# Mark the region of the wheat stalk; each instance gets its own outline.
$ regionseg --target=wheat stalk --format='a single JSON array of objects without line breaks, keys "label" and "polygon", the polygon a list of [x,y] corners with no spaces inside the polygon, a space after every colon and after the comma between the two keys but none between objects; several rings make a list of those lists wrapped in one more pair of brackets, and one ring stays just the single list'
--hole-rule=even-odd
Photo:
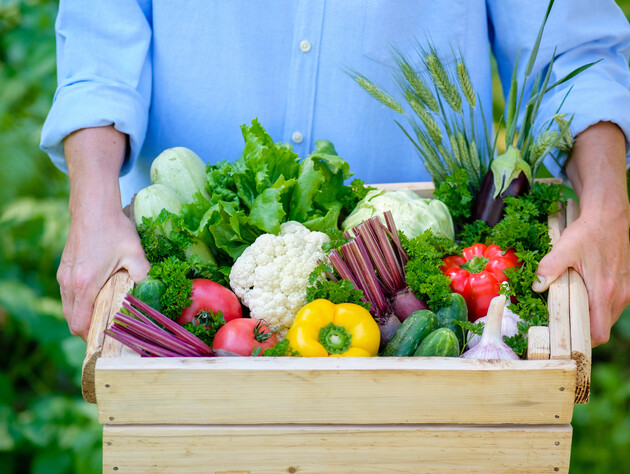
[{"label": "wheat stalk", "polygon": [[566,130],[561,136],[559,141],[556,147],[561,151],[568,152],[572,150],[573,146],[573,137],[569,128],[569,122],[564,118],[565,114],[556,114],[553,118],[557,124],[560,130]]},{"label": "wheat stalk", "polygon": [[442,133],[438,124],[432,117],[430,112],[426,109],[421,101],[415,96],[414,92],[407,90],[405,94],[406,99],[415,113],[416,113],[425,126],[430,137],[436,145],[442,142]]},{"label": "wheat stalk", "polygon": [[404,115],[405,113],[404,109],[400,103],[394,97],[383,90],[364,76],[359,74],[354,74],[355,81],[367,92],[373,97],[384,105],[397,112]]},{"label": "wheat stalk", "polygon": [[457,64],[457,75],[461,90],[463,94],[470,106],[474,108],[476,104],[475,92],[473,87],[466,67],[463,62],[459,61]]},{"label": "wheat stalk", "polygon": [[425,63],[433,82],[451,108],[458,113],[461,113],[462,109],[462,102],[461,97],[455,85],[451,82],[445,69],[435,52],[430,53],[425,55]]},{"label": "wheat stalk", "polygon": [[405,80],[422,103],[431,111],[435,113],[439,112],[438,103],[428,87],[419,76],[418,74],[406,60],[398,52],[397,62],[402,73],[403,78],[399,82],[404,90],[407,87],[404,82]]}]

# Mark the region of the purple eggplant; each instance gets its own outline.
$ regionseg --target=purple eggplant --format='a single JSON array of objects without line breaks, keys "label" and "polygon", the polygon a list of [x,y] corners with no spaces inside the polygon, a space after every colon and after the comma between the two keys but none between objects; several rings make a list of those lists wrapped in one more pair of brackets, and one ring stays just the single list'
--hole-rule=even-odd
[{"label": "purple eggplant", "polygon": [[493,160],[490,167],[483,180],[475,201],[473,220],[482,220],[492,227],[498,223],[504,215],[505,205],[504,198],[508,196],[520,196],[529,192],[532,180],[532,174],[530,166],[521,158],[520,151],[513,146],[509,146],[507,151]]},{"label": "purple eggplant", "polygon": [[504,198],[507,196],[520,196],[526,194],[530,189],[530,183],[525,173],[521,172],[507,187],[505,191],[495,198],[493,197],[495,193],[494,174],[490,169],[485,176],[476,199],[473,220],[482,220],[492,227],[498,223],[504,215],[505,205]]}]

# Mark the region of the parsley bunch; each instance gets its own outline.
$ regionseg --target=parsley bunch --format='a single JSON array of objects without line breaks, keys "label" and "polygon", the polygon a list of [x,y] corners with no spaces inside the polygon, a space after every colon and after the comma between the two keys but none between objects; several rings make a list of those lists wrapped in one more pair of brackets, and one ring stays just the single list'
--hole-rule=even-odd
[{"label": "parsley bunch", "polygon": [[502,290],[503,295],[514,297],[519,303],[510,305],[510,309],[520,316],[522,321],[518,323],[519,332],[514,336],[506,339],[506,343],[512,347],[517,354],[522,355],[527,351],[526,335],[530,326],[548,325],[547,295],[533,292],[532,285],[537,279],[536,273],[540,260],[551,250],[550,239],[548,232],[548,216],[560,210],[560,205],[566,204],[562,186],[555,184],[535,183],[529,193],[520,197],[506,197],[506,215],[491,231],[489,239],[502,248],[514,248],[521,263],[519,267],[507,268],[505,273],[509,281],[509,287]]},{"label": "parsley bunch", "polygon": [[447,298],[451,293],[450,278],[444,274],[440,268],[442,264],[442,259],[446,256],[459,253],[459,247],[454,242],[447,238],[436,235],[428,228],[424,233],[412,239],[408,239],[404,234],[400,233],[401,243],[409,258],[405,268],[406,274],[405,278],[408,285],[418,298],[425,302],[430,309],[434,311],[444,306]]}]

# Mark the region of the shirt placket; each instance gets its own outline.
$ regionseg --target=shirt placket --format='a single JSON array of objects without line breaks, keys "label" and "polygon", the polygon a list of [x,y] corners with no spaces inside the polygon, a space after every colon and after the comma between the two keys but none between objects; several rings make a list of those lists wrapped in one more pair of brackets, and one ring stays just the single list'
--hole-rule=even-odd
[{"label": "shirt placket", "polygon": [[292,45],[291,66],[290,66],[284,126],[284,141],[290,143],[299,156],[303,157],[311,151],[313,119],[317,85],[317,77],[325,4],[325,0],[301,0],[297,10]]}]

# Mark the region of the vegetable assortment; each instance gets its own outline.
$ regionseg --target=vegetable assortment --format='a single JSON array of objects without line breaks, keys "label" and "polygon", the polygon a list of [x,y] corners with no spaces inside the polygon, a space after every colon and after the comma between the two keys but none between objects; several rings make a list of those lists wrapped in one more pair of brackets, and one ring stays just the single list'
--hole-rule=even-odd
[{"label": "vegetable assortment", "polygon": [[[548,321],[544,297],[530,291],[537,263],[549,249],[546,217],[556,210],[562,193],[557,185],[535,184],[525,197],[507,197],[505,216],[493,227],[482,221],[469,221],[454,226],[451,209],[462,203],[461,187],[467,180],[460,172],[438,190],[434,199],[417,199],[411,190],[377,191],[357,180],[345,185],[350,168],[328,142],[318,142],[317,150],[301,162],[288,146],[274,143],[255,120],[251,127],[243,127],[246,143],[243,155],[237,162],[202,167],[200,158],[182,147],[163,152],[156,161],[152,184],[135,197],[135,220],[151,267],[148,278],[136,286],[108,333],[145,356],[291,356],[314,357],[341,356],[452,357],[468,354],[502,324],[500,315],[490,322],[489,309],[501,297],[508,303],[502,313],[510,314],[509,332],[496,336],[519,358],[524,352],[528,327]],[[179,170],[177,178],[168,177],[169,170]],[[181,330],[190,335],[190,341],[181,337]],[[205,182],[199,178],[202,168]]]},{"label": "vegetable assortment", "polygon": [[[571,119],[557,111],[539,127],[533,127],[544,94],[592,65],[585,65],[550,85],[553,62],[528,90],[524,84],[532,69],[551,2],[528,61],[524,78],[513,78],[508,97],[507,115],[501,123],[506,135],[506,150],[499,154],[464,64],[459,58],[445,63],[434,48],[418,46],[415,60],[395,54],[397,83],[409,109],[359,73],[352,74],[357,83],[375,98],[407,119],[412,131],[400,126],[419,154],[435,185],[434,199],[422,199],[409,189],[387,190],[371,188],[352,176],[349,165],[328,141],[318,140],[313,151],[301,160],[288,144],[275,143],[257,120],[241,127],[244,140],[243,154],[233,162],[222,161],[208,166],[192,151],[182,147],[165,150],[155,160],[151,169],[152,184],[135,195],[134,219],[151,268],[147,278],[132,291],[107,333],[144,356],[458,357],[490,359],[519,359],[526,353],[528,328],[549,323],[545,295],[532,292],[539,260],[551,249],[546,220],[563,202],[561,187],[533,181],[544,157],[569,153],[573,144],[569,128]],[[524,108],[524,117],[517,128],[517,111]]]}]

